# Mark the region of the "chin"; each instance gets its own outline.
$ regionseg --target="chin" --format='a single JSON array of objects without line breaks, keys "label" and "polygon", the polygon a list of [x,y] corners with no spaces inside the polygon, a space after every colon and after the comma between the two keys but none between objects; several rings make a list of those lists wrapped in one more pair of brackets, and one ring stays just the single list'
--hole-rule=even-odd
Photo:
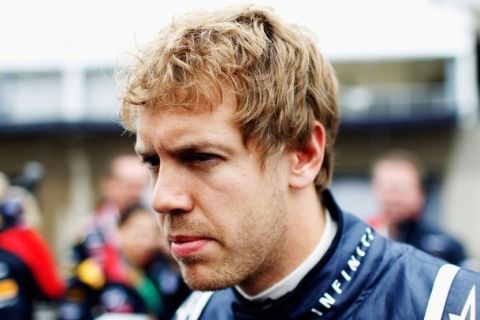
[{"label": "chin", "polygon": [[185,265],[181,264],[181,273],[184,280],[187,285],[191,290],[202,291],[216,291],[235,286],[236,285],[242,281],[238,276],[231,276],[227,273],[223,272],[211,267],[198,265]]},{"label": "chin", "polygon": [[184,276],[183,278],[188,287],[192,290],[199,291],[216,291],[235,286],[237,282],[221,281],[224,279],[212,278],[192,277]]}]

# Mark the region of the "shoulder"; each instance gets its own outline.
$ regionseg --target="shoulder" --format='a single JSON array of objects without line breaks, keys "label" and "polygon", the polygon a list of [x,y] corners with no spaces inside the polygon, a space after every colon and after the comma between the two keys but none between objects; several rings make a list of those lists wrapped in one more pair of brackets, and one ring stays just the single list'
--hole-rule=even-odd
[{"label": "shoulder", "polygon": [[[364,291],[365,296],[359,306],[358,312],[368,313],[376,312],[378,316],[389,315],[389,319],[398,319],[397,313],[401,311],[405,314],[421,316],[425,315],[425,319],[443,319],[441,315],[460,315],[480,305],[480,296],[476,291],[480,286],[480,276],[476,273],[459,267],[427,254],[408,245],[391,241],[384,241],[381,258],[370,265],[371,269],[368,290]],[[379,301],[383,301],[385,306],[372,310],[372,300],[377,306]]]},{"label": "shoulder", "polygon": [[[480,308],[480,296],[476,291],[480,286],[480,274],[459,267],[427,254],[408,245],[396,243],[391,243],[390,248],[398,253],[395,263],[391,264],[385,277],[389,283],[397,283],[389,288],[399,307],[406,308],[406,301],[415,301],[412,307],[419,312],[424,312],[426,319],[441,319],[442,314],[460,315],[479,306]],[[385,285],[384,290],[389,286]]]},{"label": "shoulder", "polygon": [[425,315],[425,319],[439,319],[444,315],[450,314],[450,319],[459,319],[470,311],[470,315],[474,315],[478,311],[476,306],[480,306],[480,295],[476,292],[480,286],[480,278],[479,274],[472,271],[466,270],[451,264],[446,264],[441,266],[436,275],[434,284],[431,290]]}]

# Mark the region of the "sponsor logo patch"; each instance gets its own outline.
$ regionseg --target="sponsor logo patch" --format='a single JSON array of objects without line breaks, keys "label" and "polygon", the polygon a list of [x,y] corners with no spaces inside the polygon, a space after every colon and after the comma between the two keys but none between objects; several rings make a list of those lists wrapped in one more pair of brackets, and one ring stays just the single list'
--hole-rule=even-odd
[{"label": "sponsor logo patch", "polygon": [[16,282],[12,279],[5,279],[0,281],[0,300],[5,300],[15,298],[18,294],[18,286]]}]

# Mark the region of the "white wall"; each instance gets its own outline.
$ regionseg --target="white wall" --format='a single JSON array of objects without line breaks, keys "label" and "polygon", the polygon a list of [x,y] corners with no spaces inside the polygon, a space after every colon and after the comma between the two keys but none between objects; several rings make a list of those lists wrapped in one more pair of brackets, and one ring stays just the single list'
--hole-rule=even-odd
[{"label": "white wall", "polygon": [[466,129],[458,132],[453,150],[448,156],[449,161],[444,183],[442,207],[443,211],[442,222],[444,226],[462,240],[466,244],[470,254],[480,262],[480,255],[479,231],[480,223],[480,124],[475,127]]},{"label": "white wall", "polygon": [[[102,65],[116,63],[120,54],[134,50],[136,46],[151,38],[160,28],[168,23],[174,15],[197,8],[211,8],[244,1],[229,0],[177,1],[143,0],[131,1],[105,0],[66,1],[60,0],[16,0],[3,3],[0,12],[0,70],[13,69],[49,68],[60,65]],[[269,5],[288,21],[297,23],[309,28],[317,34],[321,49],[333,59],[452,56],[461,55],[473,50],[474,19],[472,14],[448,1],[414,0],[324,0],[320,1],[310,0],[285,1],[263,0],[254,2]]]}]

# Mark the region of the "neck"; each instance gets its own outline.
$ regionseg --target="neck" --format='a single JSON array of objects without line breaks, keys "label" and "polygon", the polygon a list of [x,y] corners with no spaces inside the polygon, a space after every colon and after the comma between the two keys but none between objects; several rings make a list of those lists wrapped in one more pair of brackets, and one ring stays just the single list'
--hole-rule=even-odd
[{"label": "neck", "polygon": [[298,191],[292,194],[288,202],[286,221],[286,228],[282,244],[278,246],[278,250],[272,254],[269,260],[252,276],[240,283],[239,287],[247,294],[252,296],[264,291],[277,283],[286,277],[300,265],[313,251],[318,244],[324,232],[325,226],[325,216],[324,209],[313,186],[310,188]]}]

